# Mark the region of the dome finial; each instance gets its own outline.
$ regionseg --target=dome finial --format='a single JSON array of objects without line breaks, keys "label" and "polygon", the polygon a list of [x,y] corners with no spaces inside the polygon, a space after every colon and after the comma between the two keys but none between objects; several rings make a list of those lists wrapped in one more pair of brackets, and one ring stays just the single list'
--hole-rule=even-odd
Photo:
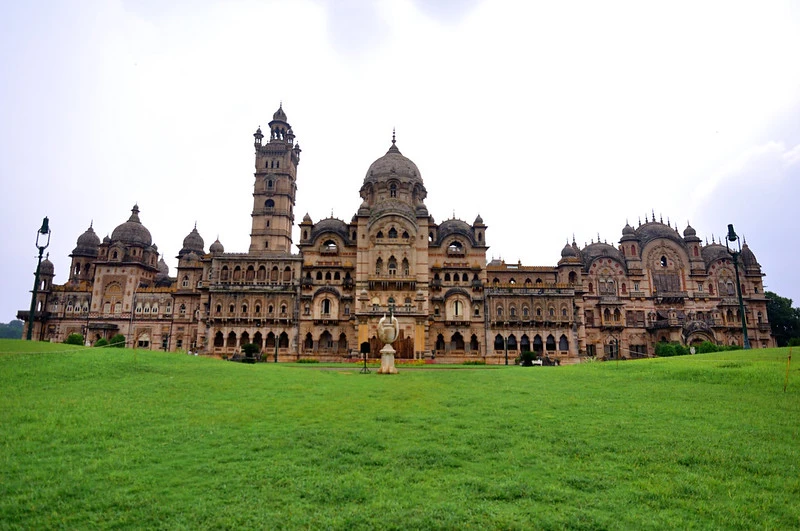
[{"label": "dome finial", "polygon": [[396,131],[394,127],[393,126],[392,139],[392,144],[394,145],[396,142]]}]

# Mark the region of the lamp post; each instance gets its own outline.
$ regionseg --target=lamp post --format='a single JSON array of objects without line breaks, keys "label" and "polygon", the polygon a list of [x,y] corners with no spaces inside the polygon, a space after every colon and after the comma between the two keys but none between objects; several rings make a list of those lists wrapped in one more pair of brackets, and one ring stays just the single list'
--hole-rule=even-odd
[{"label": "lamp post", "polygon": [[[29,342],[32,338],[36,305],[36,300],[38,292],[40,275],[40,269],[44,250],[49,246],[51,232],[49,228],[49,221],[48,217],[44,217],[41,228],[37,231],[36,242],[36,246],[39,250],[37,267],[35,273],[35,280],[32,292],[32,297],[29,315],[29,322],[26,338]],[[39,240],[45,236],[47,237],[46,242],[42,245]]]},{"label": "lamp post", "polygon": [[[738,301],[740,313],[743,337],[743,348],[746,350],[751,348],[750,342],[748,336],[747,327],[744,309],[738,264],[738,260],[741,252],[741,245],[739,237],[735,232],[732,224],[728,224],[728,234],[726,240],[726,248],[732,257],[736,276],[736,282]],[[738,243],[738,249],[728,247],[728,241]]]},{"label": "lamp post", "polygon": [[506,367],[508,364],[508,339],[505,335],[504,337],[504,346],[505,362]]}]

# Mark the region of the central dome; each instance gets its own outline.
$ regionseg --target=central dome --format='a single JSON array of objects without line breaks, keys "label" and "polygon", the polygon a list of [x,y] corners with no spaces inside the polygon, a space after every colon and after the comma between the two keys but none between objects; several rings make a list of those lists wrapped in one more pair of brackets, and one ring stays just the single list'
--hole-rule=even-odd
[{"label": "central dome", "polygon": [[120,241],[124,243],[146,246],[152,245],[152,240],[151,235],[147,228],[142,225],[139,219],[138,213],[139,213],[138,205],[134,205],[131,216],[128,221],[116,227],[112,233],[111,238],[112,241]]},{"label": "central dome", "polygon": [[364,180],[364,184],[375,183],[392,179],[397,179],[403,181],[416,182],[422,184],[421,174],[415,163],[403,155],[397,147],[393,138],[392,145],[385,155],[379,158],[372,163],[367,172]]}]

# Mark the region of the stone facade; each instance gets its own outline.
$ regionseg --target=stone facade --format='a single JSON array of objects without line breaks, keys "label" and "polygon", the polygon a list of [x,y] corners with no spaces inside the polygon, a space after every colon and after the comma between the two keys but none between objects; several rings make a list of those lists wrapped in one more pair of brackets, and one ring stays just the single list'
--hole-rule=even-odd
[{"label": "stone facade", "polygon": [[[569,363],[586,356],[635,358],[653,356],[657,341],[743,343],[731,254],[719,243],[703,244],[690,225],[682,233],[652,216],[636,228],[626,224],[617,246],[597,241],[579,248],[574,241],[566,245],[556,266],[527,266],[487,260],[487,227],[479,215],[472,224],[453,218],[437,224],[425,205],[427,192],[418,167],[401,153],[393,136],[390,150],[369,167],[360,191],[361,205],[349,221],[329,217],[315,222],[307,213],[301,222],[297,254],[291,252],[297,172],[301,151],[282,107],[273,116],[267,141],[259,128],[255,134],[255,171],[250,249],[245,253],[226,253],[218,239],[208,248],[195,227],[184,240],[173,278],[134,206],[130,217],[101,242],[91,227],[79,237],[72,253],[69,280],[61,285],[53,284],[54,264],[43,261],[33,337],[58,342],[72,333],[81,333],[91,342],[122,333],[131,347],[232,356],[246,343],[257,343],[271,359],[288,360],[309,357],[331,360],[357,356],[361,345],[368,342],[377,356],[377,322],[391,310],[399,320],[400,336],[394,344],[398,358],[434,358],[444,361],[482,360],[500,364],[526,350]],[[761,268],[746,242],[740,253],[740,272],[749,336],[754,348],[774,346],[767,320]],[[20,310],[17,317],[28,320],[28,312]]]}]

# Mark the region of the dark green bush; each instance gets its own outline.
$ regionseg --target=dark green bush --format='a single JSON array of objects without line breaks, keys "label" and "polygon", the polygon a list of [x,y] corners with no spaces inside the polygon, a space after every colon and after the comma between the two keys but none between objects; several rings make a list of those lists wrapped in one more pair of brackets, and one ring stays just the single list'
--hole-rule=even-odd
[{"label": "dark green bush", "polygon": [[520,366],[532,366],[535,358],[535,354],[530,351],[523,351],[520,355]]},{"label": "dark green bush", "polygon": [[84,345],[84,340],[82,335],[77,333],[73,333],[68,336],[64,341],[65,344],[76,345]]},{"label": "dark green bush", "polygon": [[791,347],[800,346],[800,338],[796,337],[792,338],[790,338],[787,345]]},{"label": "dark green bush", "polygon": [[260,350],[260,348],[258,345],[251,343],[243,344],[241,348],[246,357],[256,357]]},{"label": "dark green bush", "polygon": [[662,343],[657,343],[655,351],[657,357],[662,357],[681,356],[690,354],[689,348],[685,346],[675,342],[671,343]]},{"label": "dark green bush", "polygon": [[463,365],[486,365],[486,362],[483,360],[468,360],[463,362]]},{"label": "dark green bush", "polygon": [[94,344],[94,347],[105,347],[109,345],[109,341],[104,338],[100,338],[102,339],[98,339]]},{"label": "dark green bush", "polygon": [[124,348],[126,343],[126,339],[124,335],[120,334],[116,334],[110,339],[109,344],[110,346],[120,348]]},{"label": "dark green bush", "polygon": [[298,360],[297,363],[303,363],[308,364],[319,363],[319,360],[310,358],[302,358]]},{"label": "dark green bush", "polygon": [[705,341],[696,347],[696,353],[698,354],[711,353],[719,351],[719,347],[715,344],[709,341]]}]

